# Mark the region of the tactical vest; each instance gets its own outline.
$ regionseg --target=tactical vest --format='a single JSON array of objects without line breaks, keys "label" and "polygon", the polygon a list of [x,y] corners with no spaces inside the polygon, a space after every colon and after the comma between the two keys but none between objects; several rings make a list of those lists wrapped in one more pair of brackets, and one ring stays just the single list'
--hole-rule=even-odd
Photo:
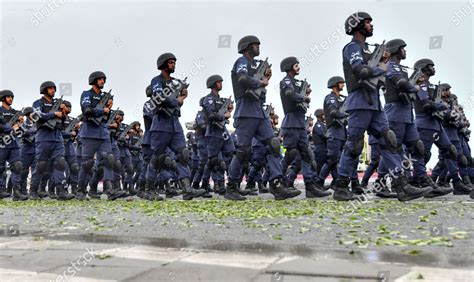
[{"label": "tactical vest", "polygon": [[[344,58],[343,61],[343,67],[344,75],[348,93],[349,93],[359,88],[360,88],[359,81],[359,80],[355,75],[352,69],[352,67],[349,61]],[[364,63],[367,63],[370,58],[371,54],[371,53],[366,42],[363,46],[363,51],[361,55],[364,61]],[[351,44],[360,44],[356,42]],[[348,45],[346,45],[345,49]]]},{"label": "tactical vest", "polygon": [[[231,72],[231,77],[234,95],[235,99],[239,99],[245,95],[245,91],[248,90],[238,83],[238,75],[234,67]],[[255,60],[256,64],[253,68],[251,64],[248,60],[247,63],[247,71],[248,69],[247,75],[252,78],[255,73],[256,69],[261,61],[257,60]]]},{"label": "tactical vest", "polygon": [[[302,108],[297,106],[299,104],[290,97],[284,93],[282,89],[280,91],[280,95],[282,103],[283,109],[285,115],[292,112],[307,113]],[[292,79],[291,81],[294,87],[295,94],[299,94],[301,92],[301,88],[303,81]]]},{"label": "tactical vest", "polygon": [[[91,103],[90,107],[91,109],[95,109],[104,94],[97,95],[96,93],[92,91],[91,94],[92,92],[90,99],[91,97]],[[83,121],[86,121],[90,118],[85,115],[83,115]]]},{"label": "tactical vest", "polygon": [[[324,102],[324,104],[323,109],[326,121],[327,128],[329,128],[333,126],[340,126],[330,114],[330,111],[326,104],[326,102]],[[335,103],[338,110],[339,110],[342,105],[343,105],[344,101],[340,101],[334,93],[333,96],[331,91],[331,98],[334,98],[336,102]]]},{"label": "tactical vest", "polygon": [[[402,101],[402,100],[399,95],[401,92],[400,88],[393,82],[389,79],[385,79],[385,86],[386,90],[384,94],[385,100],[386,103],[390,103],[398,101]],[[401,72],[404,79],[409,80],[408,73],[403,69],[401,69]]]},{"label": "tactical vest", "polygon": [[[53,99],[51,103],[47,102],[44,98],[41,98],[40,101],[40,105],[42,113],[49,113],[57,99]],[[37,125],[37,129],[39,129],[44,126],[44,124],[47,122],[38,120],[36,124]],[[61,129],[62,125],[61,126],[61,122],[57,122],[55,128],[57,129]],[[59,109],[58,110],[59,112]]]},{"label": "tactical vest", "polygon": [[[417,95],[417,99],[414,102],[414,106],[415,112],[416,114],[423,113],[430,113],[424,109],[422,104],[421,101]],[[431,100],[434,101],[434,99],[435,93],[436,93],[434,88],[432,88],[432,86],[429,82],[427,83],[428,91],[429,95]]]},{"label": "tactical vest", "polygon": [[[313,143],[316,145],[324,144],[327,142],[321,138],[317,133],[316,135],[313,131],[312,137]],[[316,122],[317,123],[313,126],[318,126],[316,125],[321,124],[321,129],[322,127],[324,132],[326,135],[326,131],[327,131],[324,127],[326,126],[322,123]]]}]

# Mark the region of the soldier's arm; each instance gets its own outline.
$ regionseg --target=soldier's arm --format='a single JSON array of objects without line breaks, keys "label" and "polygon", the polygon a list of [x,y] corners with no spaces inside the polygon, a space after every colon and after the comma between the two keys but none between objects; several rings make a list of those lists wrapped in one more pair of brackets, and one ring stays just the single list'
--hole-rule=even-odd
[{"label": "soldier's arm", "polygon": [[297,93],[295,88],[290,79],[286,77],[280,83],[281,90],[284,94],[284,95],[288,97],[292,100],[298,103],[303,102],[305,97],[305,96],[298,93]]},{"label": "soldier's arm", "polygon": [[235,71],[237,75],[237,82],[243,87],[247,89],[256,89],[262,86],[260,81],[259,81],[248,75],[247,62],[241,58],[236,63],[235,67]]},{"label": "soldier's arm", "polygon": [[102,109],[98,109],[94,107],[92,107],[91,103],[91,99],[90,95],[83,93],[81,96],[81,109],[83,114],[87,117],[99,117],[104,115],[104,111]]},{"label": "soldier's arm", "polygon": [[218,112],[219,110],[216,106],[214,99],[210,97],[206,97],[203,102],[203,107],[205,112],[207,116],[210,121],[223,121],[225,118],[223,114],[219,114]]},{"label": "soldier's arm", "polygon": [[363,52],[362,47],[358,44],[354,43],[349,45],[345,48],[343,53],[344,55],[344,59],[349,61],[349,62],[356,77],[360,79],[364,79],[372,77],[378,76],[384,73],[385,71],[377,66],[372,68],[367,65],[362,56]]},{"label": "soldier's arm", "polygon": [[389,64],[387,70],[386,74],[386,78],[393,82],[398,87],[403,91],[405,92],[412,93],[417,93],[418,91],[414,86],[409,83],[409,80],[404,77],[403,74],[399,68],[399,66],[397,70],[393,64]]},{"label": "soldier's arm", "polygon": [[437,103],[430,99],[430,94],[429,96],[428,88],[426,84],[420,84],[420,89],[417,93],[418,99],[419,99],[423,109],[429,112],[432,112],[440,110],[444,110],[448,107],[442,103]]},{"label": "soldier's arm", "polygon": [[53,119],[55,119],[55,113],[44,113],[40,103],[39,101],[35,101],[33,104],[33,107],[36,112],[38,115],[38,121],[43,122]]},{"label": "soldier's arm", "polygon": [[157,101],[161,101],[162,104],[168,107],[173,107],[171,108],[179,107],[180,105],[178,100],[170,97],[172,93],[172,91],[168,88],[164,89],[162,83],[158,78],[154,78],[151,82],[151,84],[153,95],[152,93],[153,100]]}]

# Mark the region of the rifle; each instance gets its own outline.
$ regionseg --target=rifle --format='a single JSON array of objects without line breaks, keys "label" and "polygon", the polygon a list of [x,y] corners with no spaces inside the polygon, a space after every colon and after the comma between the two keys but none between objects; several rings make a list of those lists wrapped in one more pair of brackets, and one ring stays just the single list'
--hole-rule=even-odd
[{"label": "rifle", "polygon": [[115,122],[115,118],[117,114],[118,109],[119,111],[119,106],[116,110],[112,111],[112,112],[109,116],[107,123],[107,128],[111,133],[115,133],[117,130],[116,128],[114,129],[109,128],[111,124]]},{"label": "rifle", "polygon": [[[359,80],[359,84],[362,86],[364,95],[369,104],[372,106],[373,102],[370,95],[367,91],[375,91],[379,85],[384,84],[384,75],[373,77],[367,79]],[[367,64],[368,67],[371,68],[377,67],[383,57],[385,49],[385,39],[381,45],[375,44],[375,48],[368,61]]]},{"label": "rifle", "polygon": [[[70,122],[66,128],[65,127],[64,133],[69,134],[74,130],[76,126],[80,121],[82,117],[82,115],[80,115],[76,118],[72,118]],[[68,140],[64,140],[66,143],[69,139]]]},{"label": "rifle", "polygon": [[273,108],[272,103],[268,104],[270,105],[266,105],[265,112],[270,118],[271,113],[274,112],[274,106]]},{"label": "rifle", "polygon": [[[225,101],[221,107],[218,111],[218,115],[224,115],[227,111],[228,113],[228,108],[233,102],[230,95],[230,97],[226,99],[225,100]],[[214,120],[213,125],[215,125],[221,129],[224,129],[225,125],[229,123],[229,120],[227,119],[222,120],[224,121],[215,121]]]},{"label": "rifle", "polygon": [[[177,99],[181,94],[182,89],[187,89],[189,85],[190,84],[186,83],[187,77],[182,81],[178,79],[177,79],[179,83],[178,83],[177,87],[172,87],[172,92],[168,95],[170,96],[166,96],[166,93],[164,93],[165,97],[161,97],[159,98],[163,101],[167,98],[169,97],[173,99]],[[163,111],[165,113],[169,116],[171,116],[174,114],[175,108],[173,108],[167,107],[161,104],[158,108],[159,111]],[[164,89],[168,89],[170,88],[166,88]]]},{"label": "rifle", "polygon": [[[49,112],[50,113],[54,113],[58,111],[60,107],[60,106],[63,102],[63,96],[62,96],[58,99],[56,99],[52,107]],[[46,123],[42,124],[52,130],[54,130],[58,121],[58,119],[56,118],[44,122]]]},{"label": "rifle", "polygon": [[[102,94],[101,98],[95,108],[95,109],[102,110],[105,108],[109,100],[113,98],[113,96],[111,93],[112,90],[109,90],[109,92],[102,92]],[[100,117],[92,117],[88,119],[97,125],[100,125],[101,121],[107,116],[105,114]]]},{"label": "rifle", "polygon": [[[259,64],[256,71],[253,76],[254,79],[260,81],[264,78],[266,70],[270,68],[271,68],[271,64],[268,63],[268,56],[264,61]],[[245,93],[250,95],[257,100],[259,100],[262,94],[265,89],[264,87],[260,87],[256,89],[246,89]]]},{"label": "rifle", "polygon": [[[308,88],[309,88],[309,85],[306,79],[305,79],[302,84],[301,91],[300,90],[300,95],[304,95],[302,96],[307,97],[310,96],[306,93]],[[296,106],[304,110],[305,113],[309,108],[309,103],[305,101],[302,102],[297,104]]]},{"label": "rifle", "polygon": [[127,134],[134,125],[134,123],[130,123],[132,124],[127,125],[124,129],[120,134],[118,138],[118,140],[123,141],[125,141],[125,138]]},{"label": "rifle", "polygon": [[[439,81],[436,89],[435,98],[434,96],[435,103],[443,103],[441,96],[442,93],[440,85],[440,81]],[[440,110],[433,112],[432,115],[440,121],[444,121],[444,110]]]},{"label": "rifle", "polygon": [[[418,80],[422,75],[423,74],[420,68],[416,69],[414,69],[414,71],[409,78],[409,84],[414,87],[418,84],[417,83]],[[416,99],[416,93],[406,93],[404,92],[399,94],[402,100],[405,104],[409,104],[411,101],[415,101]],[[403,66],[401,66],[407,68],[409,67]]]},{"label": "rifle", "polygon": [[20,111],[16,111],[14,115],[11,118],[8,123],[6,123],[7,126],[12,127],[13,127],[14,124],[17,123],[20,117],[21,115],[22,117],[23,109]]},{"label": "rifle", "polygon": [[[338,112],[342,114],[347,114],[347,107],[346,98],[344,95],[340,94],[340,97],[342,97],[345,99],[342,101],[342,105],[339,107]],[[347,117],[343,117],[345,118],[335,119],[335,122],[341,126],[341,127],[345,127],[347,123]]]},{"label": "rifle", "polygon": [[[144,135],[141,135],[138,141],[134,144],[132,145],[137,146],[141,146],[144,138]],[[132,154],[136,156],[138,154],[139,150],[134,149],[130,148],[131,155]]]}]

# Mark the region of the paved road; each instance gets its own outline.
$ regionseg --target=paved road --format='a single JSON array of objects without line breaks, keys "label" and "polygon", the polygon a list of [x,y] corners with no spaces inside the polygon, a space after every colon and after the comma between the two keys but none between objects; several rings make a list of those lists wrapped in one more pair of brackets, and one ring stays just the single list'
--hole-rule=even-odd
[{"label": "paved road", "polygon": [[[14,270],[20,271],[19,276],[57,275],[64,265],[88,246],[101,250],[120,249],[119,253],[95,261],[98,265],[80,273],[79,277],[110,280],[148,280],[147,273],[162,280],[195,281],[198,277],[204,281],[218,281],[218,273],[228,274],[225,280],[248,281],[282,281],[304,280],[313,275],[319,276],[318,281],[353,277],[375,279],[384,268],[389,269],[391,277],[403,280],[420,269],[432,275],[440,269],[450,274],[450,268],[466,275],[460,280],[453,280],[458,276],[448,275],[449,279],[440,281],[466,281],[474,267],[473,228],[474,202],[466,197],[450,196],[432,200],[424,199],[403,204],[395,200],[380,200],[372,199],[367,202],[341,203],[327,199],[311,200],[300,199],[278,202],[267,200],[269,196],[265,196],[238,203],[219,199],[184,201],[147,202],[133,198],[111,202],[106,201],[66,202],[48,201],[19,203],[0,200],[0,232],[4,241],[0,255],[2,280],[17,277]],[[120,262],[138,252],[140,261],[148,248],[174,256],[183,253],[192,253],[189,259],[167,260],[152,270],[149,265],[136,262],[138,269],[124,273],[120,270],[103,276],[94,276],[106,261],[115,262],[120,256]],[[251,262],[253,257],[263,260],[264,267],[256,269],[246,266],[224,265],[196,260],[189,262],[190,258],[199,258],[199,254],[214,255],[218,257],[238,255],[241,263]],[[169,277],[162,269],[172,267],[175,277]],[[37,244],[47,246],[38,251]],[[35,262],[42,266],[34,269]],[[285,268],[272,268],[284,264]],[[185,275],[198,275],[196,279]],[[105,265],[111,269],[118,267]],[[54,252],[58,248],[65,250]]]}]

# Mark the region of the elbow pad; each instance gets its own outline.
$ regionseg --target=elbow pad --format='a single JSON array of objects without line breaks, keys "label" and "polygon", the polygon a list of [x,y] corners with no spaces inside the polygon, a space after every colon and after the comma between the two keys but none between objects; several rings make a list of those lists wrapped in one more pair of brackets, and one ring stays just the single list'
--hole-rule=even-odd
[{"label": "elbow pad", "polygon": [[284,93],[286,97],[287,96],[290,96],[294,94],[294,91],[292,89],[288,88],[287,88]]},{"label": "elbow pad", "polygon": [[238,78],[237,82],[238,80],[238,84],[245,86],[247,86],[249,82],[248,83],[248,79],[247,75],[243,74],[239,74]]},{"label": "elbow pad", "polygon": [[427,100],[422,106],[423,110],[430,112],[434,111],[436,110],[436,106],[434,102],[430,100]]},{"label": "elbow pad", "polygon": [[354,72],[355,76],[356,76],[360,79],[365,79],[371,76],[372,75],[372,71],[368,66],[364,65],[359,65],[354,68]]},{"label": "elbow pad", "polygon": [[89,108],[86,108],[83,114],[88,117],[94,116],[94,110],[92,108],[88,107]]},{"label": "elbow pad", "polygon": [[403,90],[408,90],[408,89],[410,85],[408,81],[409,80],[403,79],[405,78],[400,78],[400,80],[399,78],[397,82],[396,80],[396,83],[397,87],[398,87]]}]

